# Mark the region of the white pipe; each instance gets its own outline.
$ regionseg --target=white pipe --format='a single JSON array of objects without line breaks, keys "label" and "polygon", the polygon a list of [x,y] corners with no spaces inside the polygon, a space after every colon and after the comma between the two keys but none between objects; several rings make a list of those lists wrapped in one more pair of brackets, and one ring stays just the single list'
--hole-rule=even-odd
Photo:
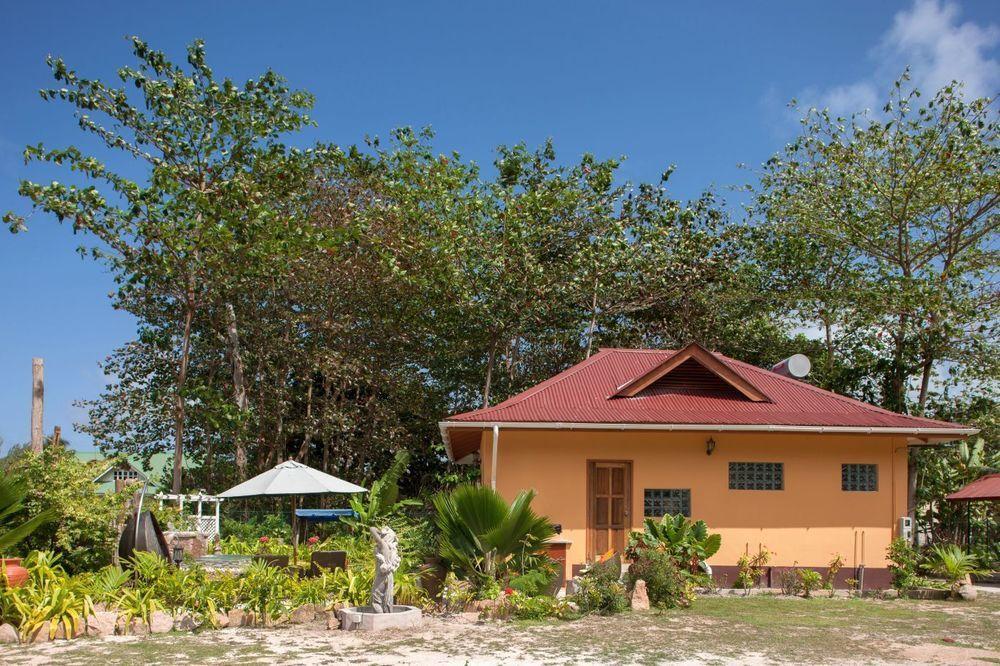
[{"label": "white pipe", "polygon": [[500,425],[493,425],[492,448],[491,480],[491,488],[495,490],[497,486],[496,481],[497,473],[498,444]]}]

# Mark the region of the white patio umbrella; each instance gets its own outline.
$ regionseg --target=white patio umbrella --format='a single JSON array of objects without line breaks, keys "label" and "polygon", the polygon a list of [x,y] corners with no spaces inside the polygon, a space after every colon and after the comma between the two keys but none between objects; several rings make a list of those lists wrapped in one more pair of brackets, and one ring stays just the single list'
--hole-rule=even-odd
[{"label": "white patio umbrella", "polygon": [[297,517],[295,512],[298,496],[313,494],[348,493],[368,492],[365,488],[343,480],[292,460],[288,460],[234,487],[219,494],[220,498],[240,498],[260,496],[292,496],[292,527],[293,559],[297,561]]}]

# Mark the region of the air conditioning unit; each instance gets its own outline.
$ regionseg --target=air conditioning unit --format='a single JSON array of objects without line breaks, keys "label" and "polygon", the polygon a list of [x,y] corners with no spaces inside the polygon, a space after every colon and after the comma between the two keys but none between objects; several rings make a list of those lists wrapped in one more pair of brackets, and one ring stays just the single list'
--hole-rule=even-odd
[{"label": "air conditioning unit", "polygon": [[908,516],[899,517],[899,536],[903,538],[907,543],[912,543],[913,537],[913,519]]}]

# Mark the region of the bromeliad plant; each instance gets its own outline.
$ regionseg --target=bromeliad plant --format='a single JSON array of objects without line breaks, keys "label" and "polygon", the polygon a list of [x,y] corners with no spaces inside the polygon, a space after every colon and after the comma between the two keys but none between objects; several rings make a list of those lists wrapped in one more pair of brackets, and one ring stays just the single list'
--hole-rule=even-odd
[{"label": "bromeliad plant", "polygon": [[542,551],[544,542],[555,534],[554,528],[547,518],[534,513],[530,506],[534,496],[534,491],[522,491],[510,505],[493,489],[484,486],[467,484],[435,496],[433,502],[436,509],[435,522],[440,531],[439,554],[451,567],[481,590],[495,588],[498,580],[505,575],[525,573],[525,563]]},{"label": "bromeliad plant", "polygon": [[680,564],[684,566],[692,573],[706,569],[706,560],[719,551],[721,544],[721,534],[710,534],[706,523],[702,519],[694,523],[681,514],[672,516],[668,514],[658,521],[653,518],[645,518],[643,532],[631,532],[625,552],[627,558],[635,562],[640,558],[642,549],[653,548],[665,550]]}]

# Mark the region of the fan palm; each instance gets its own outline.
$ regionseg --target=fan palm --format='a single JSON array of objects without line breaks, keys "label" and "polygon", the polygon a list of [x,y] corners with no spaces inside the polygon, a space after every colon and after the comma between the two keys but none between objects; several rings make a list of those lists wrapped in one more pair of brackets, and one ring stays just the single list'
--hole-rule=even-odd
[{"label": "fan palm", "polygon": [[435,496],[433,501],[437,512],[435,521],[441,533],[439,551],[440,556],[472,580],[481,581],[495,579],[502,569],[511,559],[536,553],[542,549],[544,542],[556,533],[546,517],[535,514],[529,505],[536,494],[532,491],[521,491],[510,505],[493,489],[484,486],[467,484]]},{"label": "fan palm", "polygon": [[52,512],[48,511],[39,514],[27,520],[23,520],[24,501],[27,494],[27,488],[21,478],[11,475],[0,478],[0,555],[27,537],[39,527],[52,519]]},{"label": "fan palm", "polygon": [[959,589],[968,576],[976,574],[984,574],[989,572],[981,568],[976,557],[967,553],[955,544],[934,546],[930,566],[931,570],[945,578],[949,583],[952,596],[956,596]]}]

